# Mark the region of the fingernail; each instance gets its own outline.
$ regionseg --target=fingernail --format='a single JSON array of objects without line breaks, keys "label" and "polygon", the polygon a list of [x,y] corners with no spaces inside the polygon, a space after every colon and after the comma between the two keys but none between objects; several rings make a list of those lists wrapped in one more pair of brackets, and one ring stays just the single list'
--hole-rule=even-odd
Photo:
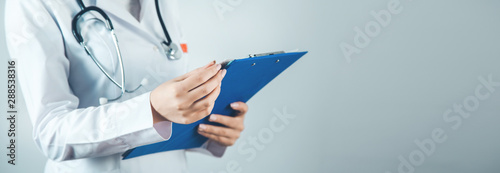
[{"label": "fingernail", "polygon": [[209,119],[211,121],[216,121],[217,120],[217,116],[212,114]]},{"label": "fingernail", "polygon": [[227,70],[225,69],[223,69],[222,72],[222,77],[224,78],[226,74]]},{"label": "fingernail", "polygon": [[202,131],[204,131],[206,129],[206,125],[202,124],[199,125],[199,130]]},{"label": "fingernail", "polygon": [[217,61],[214,60],[212,61],[205,66],[206,67],[208,67],[212,65]]},{"label": "fingernail", "polygon": [[240,105],[236,102],[230,104],[232,108],[238,108],[239,106]]},{"label": "fingernail", "polygon": [[217,69],[221,69],[221,64],[217,64],[217,68],[216,66]]}]

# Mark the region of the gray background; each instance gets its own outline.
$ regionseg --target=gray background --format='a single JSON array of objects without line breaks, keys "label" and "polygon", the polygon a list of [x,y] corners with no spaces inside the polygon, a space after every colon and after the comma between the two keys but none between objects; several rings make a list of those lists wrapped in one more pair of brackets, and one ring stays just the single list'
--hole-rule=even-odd
[{"label": "gray background", "polygon": [[[236,145],[228,149],[223,159],[215,159],[199,154],[187,154],[191,172],[227,172],[227,166],[237,162],[243,172],[397,172],[401,162],[398,157],[402,156],[407,160],[412,153],[421,151],[414,141],[431,138],[433,129],[440,128],[445,132],[447,138],[443,143],[437,144],[434,152],[424,156],[424,162],[414,166],[416,172],[466,173],[471,172],[491,173],[500,172],[500,105],[500,87],[487,99],[480,101],[477,109],[455,130],[443,118],[444,112],[474,95],[476,87],[481,84],[477,78],[492,75],[494,81],[500,81],[500,1],[488,0],[465,1],[461,0],[420,1],[401,0],[402,13],[392,15],[392,19],[360,54],[354,54],[351,63],[346,62],[339,45],[342,41],[353,45],[354,27],[364,28],[367,23],[375,20],[369,12],[387,9],[388,0],[352,0],[346,1],[306,0],[208,0],[180,0],[184,34],[189,44],[190,68],[198,67],[213,59],[220,60],[244,56],[249,53],[297,49],[310,51],[307,55],[265,88],[248,103],[250,107],[245,123],[246,128]],[[18,166],[6,165],[5,155],[1,157],[1,170],[29,172],[42,172],[45,158],[38,152],[31,139],[31,124],[25,111],[19,115],[18,129],[20,134],[18,146]],[[248,161],[249,155],[237,151],[242,143],[268,129],[275,110],[283,111],[296,116],[283,131],[273,133],[273,137],[263,150],[258,150],[255,159]],[[233,6],[219,18],[213,5],[214,1]],[[0,39],[1,58],[6,59],[5,39],[2,33]],[[1,136],[2,146],[7,143],[3,131]],[[3,64],[0,68],[3,75],[7,65]],[[6,129],[6,121],[2,119],[2,129]],[[5,92],[0,92],[0,98],[6,98]],[[1,85],[0,91],[6,91],[5,85]],[[4,106],[6,99],[0,99]],[[0,20],[3,26],[3,13]],[[1,78],[5,82],[5,74]],[[0,27],[1,34],[4,28]]]}]

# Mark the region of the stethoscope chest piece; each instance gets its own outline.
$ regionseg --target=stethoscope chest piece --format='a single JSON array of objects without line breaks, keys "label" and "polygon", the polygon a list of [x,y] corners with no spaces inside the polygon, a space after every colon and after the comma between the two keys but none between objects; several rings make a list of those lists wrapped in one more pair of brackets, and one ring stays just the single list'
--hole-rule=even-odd
[{"label": "stethoscope chest piece", "polygon": [[181,59],[182,55],[182,53],[177,45],[177,44],[172,43],[169,45],[168,46],[166,42],[162,42],[162,46],[168,59],[172,60],[176,60]]}]

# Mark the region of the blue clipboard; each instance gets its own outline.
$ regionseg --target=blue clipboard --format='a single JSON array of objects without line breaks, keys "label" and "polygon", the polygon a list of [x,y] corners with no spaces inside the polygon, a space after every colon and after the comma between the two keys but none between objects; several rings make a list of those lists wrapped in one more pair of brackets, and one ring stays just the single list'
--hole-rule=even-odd
[{"label": "blue clipboard", "polygon": [[[215,103],[212,114],[217,114],[234,116],[234,112],[229,105],[234,102],[239,101],[246,102],[261,89],[300,58],[308,52],[293,52],[289,53],[279,52],[250,55],[250,58],[238,59],[223,63],[223,66],[227,71],[226,75],[222,81],[221,87],[221,91]],[[172,123],[172,135],[169,140],[142,146],[129,150],[122,154],[124,160],[144,155],[160,152],[182,149],[197,148],[202,146],[208,139],[197,132],[198,125],[202,123],[206,124],[221,125],[208,121],[208,116],[192,124],[182,124]]]}]

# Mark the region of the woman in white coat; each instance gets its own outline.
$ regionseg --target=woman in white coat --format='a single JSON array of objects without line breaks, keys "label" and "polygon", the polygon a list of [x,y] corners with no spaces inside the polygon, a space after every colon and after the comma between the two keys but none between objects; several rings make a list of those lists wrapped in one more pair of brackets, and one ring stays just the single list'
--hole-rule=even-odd
[{"label": "woman in white coat", "polygon": [[[33,138],[39,148],[48,159],[44,172],[187,172],[185,150],[178,150],[148,155],[121,161],[121,154],[135,147],[167,140],[171,134],[172,122],[187,124],[203,118],[211,112],[214,102],[220,91],[220,83],[225,74],[225,70],[220,70],[220,66],[213,62],[187,73],[187,59],[185,54],[180,60],[169,60],[161,43],[166,39],[157,17],[154,0],[89,0],[83,2],[88,6],[97,6],[105,12],[113,23],[123,59],[125,88],[132,89],[144,83],[137,91],[125,94],[117,100],[104,104],[99,103],[99,98],[115,98],[122,91],[104,75],[73,36],[71,23],[73,18],[81,9],[76,1],[68,0],[6,0],[6,29],[10,56],[18,62],[18,76],[33,126]],[[222,156],[226,147],[234,144],[243,129],[243,120],[248,108],[245,103],[237,102],[230,105],[240,114],[234,117],[219,115],[210,115],[210,120],[227,126],[223,127],[207,125],[199,125],[198,132],[210,139],[201,148],[191,149],[218,157]],[[117,54],[105,41],[90,43],[98,61],[113,78],[121,82],[119,65],[116,58]],[[159,3],[162,15],[173,45],[180,45],[181,35],[178,23],[177,4],[175,0],[166,0]],[[106,40],[107,31],[82,34],[85,38]]]}]

